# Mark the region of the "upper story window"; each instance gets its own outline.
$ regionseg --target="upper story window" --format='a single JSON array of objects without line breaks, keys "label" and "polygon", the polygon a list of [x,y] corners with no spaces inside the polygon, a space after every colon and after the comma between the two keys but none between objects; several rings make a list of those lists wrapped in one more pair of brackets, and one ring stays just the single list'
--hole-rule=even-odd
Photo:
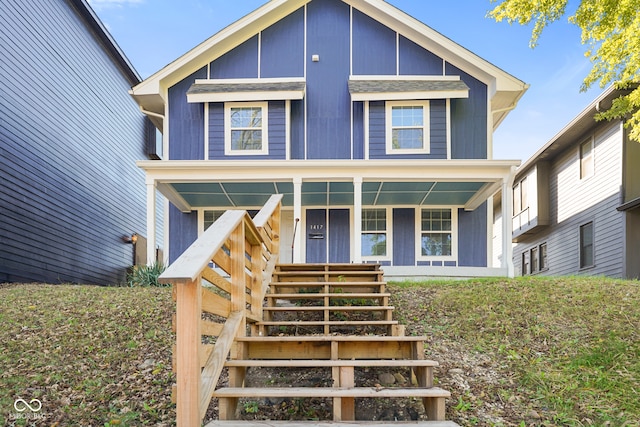
[{"label": "upper story window", "polygon": [[362,230],[361,236],[362,257],[386,257],[388,252],[387,249],[387,209],[362,209]]},{"label": "upper story window", "polygon": [[513,211],[514,215],[522,212],[528,209],[529,205],[528,196],[528,183],[527,176],[513,187]]},{"label": "upper story window", "polygon": [[225,103],[225,155],[253,155],[268,154],[268,125],[267,102],[262,102],[258,103]]},{"label": "upper story window", "polygon": [[443,209],[422,209],[420,217],[420,227],[421,231],[420,246],[420,257],[430,259],[454,259],[456,256],[455,243],[457,239],[456,233],[457,213],[456,209],[445,208]]},{"label": "upper story window", "polygon": [[589,138],[587,141],[583,142],[580,146],[580,179],[586,179],[594,174],[594,149],[593,138]]},{"label": "upper story window", "polygon": [[387,154],[427,154],[430,152],[429,115],[429,101],[403,101],[399,102],[386,102],[386,150]]}]

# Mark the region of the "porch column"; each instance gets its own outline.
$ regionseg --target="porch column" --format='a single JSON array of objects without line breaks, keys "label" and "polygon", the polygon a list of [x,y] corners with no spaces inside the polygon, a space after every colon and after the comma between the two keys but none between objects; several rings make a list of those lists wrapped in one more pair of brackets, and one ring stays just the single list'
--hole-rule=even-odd
[{"label": "porch column", "polygon": [[354,187],[354,255],[353,259],[354,263],[362,263],[361,233],[362,227],[362,189],[363,177],[355,177],[353,181]]},{"label": "porch column", "polygon": [[146,185],[146,205],[147,203],[146,214],[147,259],[146,261],[149,266],[155,263],[156,235],[156,189],[155,180],[147,180]]},{"label": "porch column", "polygon": [[508,277],[515,277],[515,270],[513,262],[513,246],[512,242],[513,224],[513,183],[514,181],[516,168],[512,167],[509,174],[503,178],[502,195],[502,248],[503,255],[502,264],[502,268],[506,268]]},{"label": "porch column", "polygon": [[302,218],[302,178],[294,178],[293,180],[294,202],[294,228],[297,224],[297,230],[294,238],[293,259],[293,263],[302,263],[302,237],[304,234],[304,229],[301,228],[303,223]]}]

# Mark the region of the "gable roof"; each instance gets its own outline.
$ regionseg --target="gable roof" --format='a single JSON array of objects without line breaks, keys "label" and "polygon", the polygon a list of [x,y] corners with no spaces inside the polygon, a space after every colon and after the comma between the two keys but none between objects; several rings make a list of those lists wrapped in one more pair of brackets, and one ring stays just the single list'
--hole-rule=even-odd
[{"label": "gable roof", "polygon": [[[484,83],[488,86],[495,131],[510,110],[514,108],[527,89],[528,85],[466,49],[414,18],[382,0],[341,0],[344,2],[388,27]],[[163,68],[133,88],[130,93],[143,109],[156,115],[164,115],[164,97],[168,88],[209,63],[313,0],[271,0],[259,8],[225,28]]]},{"label": "gable roof", "polygon": [[118,66],[131,85],[135,85],[141,82],[141,78],[129,60],[109,32],[97,15],[93,10],[86,0],[70,0],[71,5],[73,6],[97,38],[107,52]]}]

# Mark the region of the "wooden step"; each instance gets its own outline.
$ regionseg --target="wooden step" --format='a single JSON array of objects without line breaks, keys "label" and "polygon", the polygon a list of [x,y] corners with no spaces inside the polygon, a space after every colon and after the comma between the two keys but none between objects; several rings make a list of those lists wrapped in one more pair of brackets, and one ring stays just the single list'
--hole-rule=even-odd
[{"label": "wooden step", "polygon": [[250,420],[246,421],[236,420],[229,420],[225,421],[212,421],[204,427],[370,427],[461,427],[453,421],[343,421],[339,422],[329,421],[266,421]]},{"label": "wooden step", "polygon": [[302,311],[324,311],[326,310],[332,312],[343,311],[385,311],[394,310],[394,306],[278,306],[274,307],[263,307],[263,311],[279,312]]},{"label": "wooden step", "polygon": [[277,299],[303,299],[322,298],[326,297],[331,298],[356,299],[371,299],[390,298],[390,293],[290,293],[274,294],[270,293],[265,295],[266,298]]},{"label": "wooden step", "polygon": [[422,399],[427,417],[431,420],[440,421],[444,420],[445,414],[445,399],[450,397],[450,392],[436,387],[425,388],[418,387],[314,387],[226,387],[214,391],[211,397],[218,398],[219,406],[219,415],[221,420],[227,420],[234,419],[239,398],[333,398],[334,421],[350,420],[354,419],[354,398],[404,398],[417,397]]},{"label": "wooden step", "polygon": [[367,321],[369,320],[361,321],[340,321],[322,320],[312,321],[296,320],[294,321],[262,321],[257,323],[257,325],[268,326],[344,326],[380,326],[397,325],[399,321]]},{"label": "wooden step", "polygon": [[273,274],[274,281],[322,281],[336,283],[347,283],[351,281],[366,281],[370,282],[383,281],[383,271],[379,270],[333,270],[329,271],[319,270],[296,270],[288,271],[275,271]]},{"label": "wooden step", "polygon": [[403,336],[399,337],[382,335],[372,335],[344,336],[340,335],[332,336],[312,335],[314,336],[298,336],[294,337],[288,336],[261,337],[257,336],[252,336],[238,337],[234,340],[238,342],[266,342],[270,343],[287,342],[312,342],[316,343],[321,342],[341,342],[352,343],[350,342],[361,343],[369,342],[378,343],[390,343],[423,342],[429,340],[429,337],[423,336]]},{"label": "wooden step", "polygon": [[283,282],[272,282],[270,286],[270,292],[275,294],[278,293],[291,293],[310,292],[321,292],[342,293],[346,294],[353,293],[384,293],[386,290],[386,282],[370,281],[338,282],[321,282],[299,281],[285,281]]},{"label": "wooden step", "polygon": [[233,367],[259,367],[263,368],[286,367],[296,368],[307,367],[408,367],[435,367],[439,366],[438,362],[431,360],[410,360],[412,359],[400,360],[395,359],[389,360],[382,360],[378,359],[372,360],[366,360],[362,359],[354,360],[289,360],[255,360],[227,360],[224,366]]},{"label": "wooden step", "polygon": [[350,276],[382,276],[384,271],[371,270],[373,271],[365,270],[344,270],[332,270],[328,271],[322,270],[276,270],[273,275],[280,276],[309,276],[314,277],[327,275],[332,277],[345,276],[345,283]]},{"label": "wooden step", "polygon": [[311,263],[309,264],[278,264],[276,267],[276,271],[333,271],[338,270],[342,271],[349,270],[365,271],[369,270],[376,271],[380,271],[380,264],[370,263],[360,263],[356,264],[352,263],[344,263],[316,264]]},{"label": "wooden step", "polygon": [[374,292],[384,292],[386,288],[387,283],[382,281],[351,281],[347,282],[325,281],[292,280],[290,281],[272,281],[270,284],[271,292],[285,292],[294,293],[291,291],[302,289],[309,290],[313,289],[316,290],[329,289],[334,292],[344,292],[342,293],[357,292],[361,289],[371,290]]},{"label": "wooden step", "polygon": [[236,342],[246,359],[290,359],[294,360],[309,359],[322,359],[326,360],[337,359],[424,359],[424,345],[425,337],[387,336],[369,336],[314,335],[316,336],[282,336],[240,337],[236,338]]},{"label": "wooden step", "polygon": [[348,388],[328,387],[224,387],[213,391],[213,397],[222,398],[226,397],[251,398],[289,397],[310,398],[339,397],[364,398],[396,398],[413,397],[446,398],[450,397],[450,392],[437,387],[426,388],[416,387],[352,387]]}]

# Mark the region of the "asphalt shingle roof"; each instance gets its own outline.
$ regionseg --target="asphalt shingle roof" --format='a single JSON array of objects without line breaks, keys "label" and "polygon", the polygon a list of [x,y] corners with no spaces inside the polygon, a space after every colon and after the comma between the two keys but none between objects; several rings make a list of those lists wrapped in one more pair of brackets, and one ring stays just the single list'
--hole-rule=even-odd
[{"label": "asphalt shingle roof", "polygon": [[305,88],[305,82],[298,81],[296,82],[276,82],[258,83],[254,82],[248,83],[216,83],[212,84],[204,83],[196,83],[191,86],[186,95],[191,95],[211,93],[227,93],[250,92],[254,92],[303,91]]},{"label": "asphalt shingle roof", "polygon": [[468,87],[463,81],[457,80],[349,80],[349,89],[350,93],[377,93],[400,92],[431,92],[454,91],[469,91]]}]

